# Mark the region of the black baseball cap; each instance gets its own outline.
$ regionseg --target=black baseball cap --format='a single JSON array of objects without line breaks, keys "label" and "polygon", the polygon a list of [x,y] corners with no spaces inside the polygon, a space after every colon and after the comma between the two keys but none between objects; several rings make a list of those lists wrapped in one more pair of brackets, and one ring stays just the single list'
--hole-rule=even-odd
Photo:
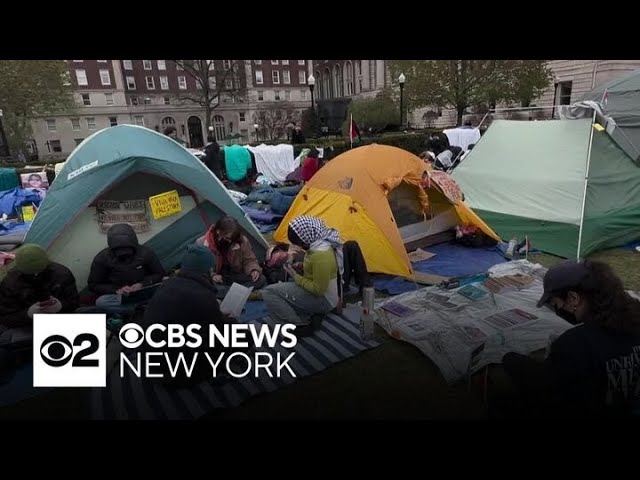
[{"label": "black baseball cap", "polygon": [[558,291],[574,287],[578,287],[589,274],[589,271],[583,263],[578,261],[566,261],[551,267],[544,276],[543,283],[544,292],[537,304],[538,309],[550,300],[552,293]]}]

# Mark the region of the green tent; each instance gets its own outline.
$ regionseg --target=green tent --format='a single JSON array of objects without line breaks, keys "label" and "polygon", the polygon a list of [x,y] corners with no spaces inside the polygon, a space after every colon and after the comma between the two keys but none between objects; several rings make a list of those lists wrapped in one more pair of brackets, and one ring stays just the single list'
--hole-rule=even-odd
[{"label": "green tent", "polygon": [[528,237],[534,248],[564,257],[581,258],[595,251],[620,246],[640,238],[640,168],[617,145],[599,125],[592,126],[592,119],[577,119],[528,122],[500,120],[494,121],[483,137],[453,174],[465,195],[467,203],[505,240]]},{"label": "green tent", "polygon": [[[138,233],[139,242],[155,250],[166,269],[174,267],[179,263],[187,245],[203,234],[210,225],[225,214],[235,216],[250,240],[258,257],[264,257],[267,244],[254,224],[248,219],[240,206],[232,199],[223,185],[201,162],[181,145],[170,138],[143,127],[128,125],[121,125],[102,130],[84,140],[71,154],[52,184],[25,238],[25,243],[36,243],[47,249],[52,259],[69,267],[75,275],[79,288],[85,287],[90,265],[95,255],[106,246],[106,231],[112,223],[130,223]],[[174,201],[179,196],[179,209]]]}]

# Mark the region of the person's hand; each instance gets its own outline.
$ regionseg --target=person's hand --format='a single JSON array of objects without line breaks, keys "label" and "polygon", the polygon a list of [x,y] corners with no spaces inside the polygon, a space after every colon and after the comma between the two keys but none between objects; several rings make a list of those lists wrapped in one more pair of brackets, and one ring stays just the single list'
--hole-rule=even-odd
[{"label": "person's hand", "polygon": [[292,265],[293,269],[298,272],[302,272],[303,270],[303,263],[301,262],[297,262]]},{"label": "person's hand", "polygon": [[212,277],[213,282],[217,284],[221,284],[223,281],[222,276],[217,274]]},{"label": "person's hand", "polygon": [[36,302],[28,309],[27,314],[30,319],[33,319],[34,314],[41,313],[40,307],[40,303],[38,302]]},{"label": "person's hand", "polygon": [[129,292],[127,293],[131,293],[142,289],[145,286],[141,283],[135,283],[129,287]]},{"label": "person's hand", "polygon": [[51,297],[49,301],[40,303],[39,306],[40,313],[47,313],[52,314],[60,312],[62,308],[61,302],[55,297]]},{"label": "person's hand", "polygon": [[285,264],[283,268],[284,268],[285,271],[289,276],[294,277],[297,273],[290,264]]},{"label": "person's hand", "polygon": [[251,278],[253,282],[257,282],[260,277],[260,272],[257,270],[252,270],[251,273]]}]

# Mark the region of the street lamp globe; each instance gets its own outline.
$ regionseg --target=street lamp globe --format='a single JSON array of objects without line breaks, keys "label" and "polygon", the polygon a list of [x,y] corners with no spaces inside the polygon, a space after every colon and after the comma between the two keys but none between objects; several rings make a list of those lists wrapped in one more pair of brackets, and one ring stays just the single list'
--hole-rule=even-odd
[{"label": "street lamp globe", "polygon": [[401,73],[398,79],[401,86],[402,85],[405,83],[406,79],[405,75]]},{"label": "street lamp globe", "polygon": [[315,78],[312,74],[308,79],[308,85],[312,87],[313,86],[315,85]]}]

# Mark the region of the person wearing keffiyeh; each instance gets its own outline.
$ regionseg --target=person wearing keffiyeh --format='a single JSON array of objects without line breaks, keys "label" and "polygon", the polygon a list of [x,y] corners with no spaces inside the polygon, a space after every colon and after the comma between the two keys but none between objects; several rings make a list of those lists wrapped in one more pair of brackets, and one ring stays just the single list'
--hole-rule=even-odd
[{"label": "person wearing keffiyeh", "polygon": [[262,295],[272,318],[278,322],[295,324],[297,334],[303,336],[312,334],[319,326],[325,314],[334,309],[339,303],[338,274],[342,275],[344,271],[342,245],[338,232],[328,227],[321,219],[310,216],[299,216],[291,221],[288,228],[288,237],[290,242],[306,251],[303,267],[303,275],[298,274],[290,265],[285,268],[293,281],[270,285],[263,290]]}]

